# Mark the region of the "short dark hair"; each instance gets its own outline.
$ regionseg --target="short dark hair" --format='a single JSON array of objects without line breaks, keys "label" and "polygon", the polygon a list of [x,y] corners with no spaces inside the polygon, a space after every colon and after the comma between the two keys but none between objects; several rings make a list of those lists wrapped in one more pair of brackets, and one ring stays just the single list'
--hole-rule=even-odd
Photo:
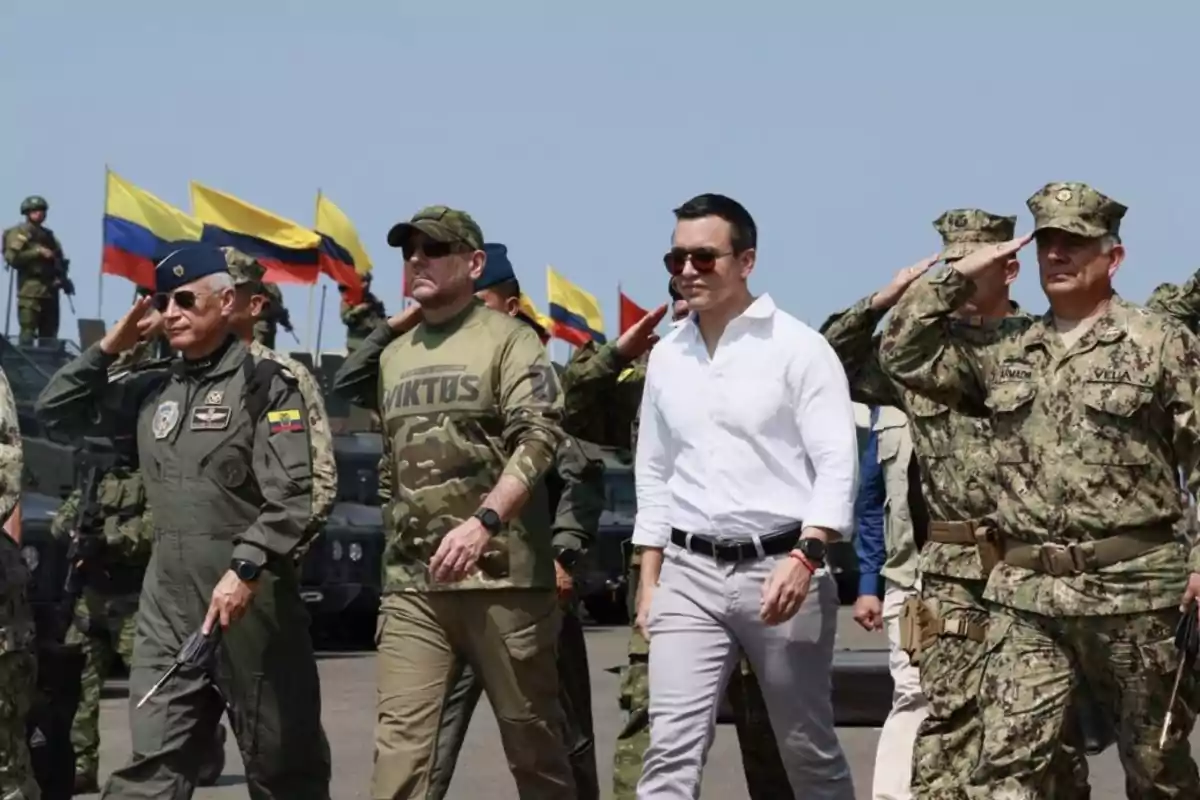
[{"label": "short dark hair", "polygon": [[739,202],[721,194],[707,193],[692,198],[673,211],[677,220],[687,220],[698,219],[710,216],[716,216],[728,222],[731,227],[731,244],[736,255],[757,246],[757,227],[750,213]]},{"label": "short dark hair", "polygon": [[505,280],[486,288],[497,293],[502,299],[506,300],[514,298],[519,298],[521,294],[521,288],[518,279],[514,278]]}]

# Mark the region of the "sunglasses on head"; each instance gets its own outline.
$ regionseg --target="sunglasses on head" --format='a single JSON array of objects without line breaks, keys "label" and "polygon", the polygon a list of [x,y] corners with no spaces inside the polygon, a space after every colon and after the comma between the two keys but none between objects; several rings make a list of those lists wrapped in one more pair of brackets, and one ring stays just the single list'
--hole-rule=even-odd
[{"label": "sunglasses on head", "polygon": [[445,257],[460,250],[460,245],[454,242],[423,241],[418,243],[405,243],[402,247],[402,254],[405,261],[411,260],[418,253],[422,253],[426,259],[436,259]]},{"label": "sunglasses on head", "polygon": [[710,272],[715,268],[717,260],[722,257],[734,254],[730,252],[722,252],[712,248],[705,247],[692,249],[674,248],[663,256],[664,265],[672,276],[677,276],[682,273],[689,259],[697,272]]},{"label": "sunglasses on head", "polygon": [[153,297],[153,305],[160,313],[164,314],[173,298],[177,307],[183,310],[190,310],[194,308],[200,293],[190,290],[179,290],[173,293],[156,293]]}]

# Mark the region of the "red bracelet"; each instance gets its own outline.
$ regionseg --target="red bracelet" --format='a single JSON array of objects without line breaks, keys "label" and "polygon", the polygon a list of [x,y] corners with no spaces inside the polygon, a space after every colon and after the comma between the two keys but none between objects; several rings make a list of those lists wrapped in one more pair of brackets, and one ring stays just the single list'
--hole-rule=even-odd
[{"label": "red bracelet", "polygon": [[790,558],[792,558],[800,562],[807,568],[810,573],[815,573],[815,567],[810,560],[805,557],[799,550],[791,550],[788,554]]}]

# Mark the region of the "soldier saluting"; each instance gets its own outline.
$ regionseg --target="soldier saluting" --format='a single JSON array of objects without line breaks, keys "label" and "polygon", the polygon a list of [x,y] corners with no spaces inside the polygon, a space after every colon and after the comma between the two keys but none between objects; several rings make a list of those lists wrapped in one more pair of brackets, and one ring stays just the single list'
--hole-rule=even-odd
[{"label": "soldier saluting", "polygon": [[[103,798],[191,797],[207,735],[222,712],[222,697],[243,756],[251,797],[329,800],[330,754],[320,721],[319,678],[291,554],[308,538],[313,502],[308,413],[294,376],[276,362],[251,355],[229,326],[236,294],[221,250],[200,245],[175,251],[156,266],[156,295],[140,299],[106,336],[56,373],[38,399],[37,412],[47,427],[77,437],[94,428],[136,432],[138,458],[153,519],[154,546],[140,597],[130,679],[131,704],[144,696],[194,630],[220,625],[224,631],[213,670],[181,670],[144,704],[131,706],[132,760],[108,779]],[[180,356],[140,368],[115,381],[107,371],[118,355],[138,342],[138,323],[153,306],[163,313],[166,336]]]},{"label": "soldier saluting", "polygon": [[70,296],[74,295],[74,287],[67,273],[69,264],[55,235],[44,223],[48,210],[48,203],[42,196],[30,196],[21,203],[20,212],[27,220],[4,232],[3,249],[5,262],[18,273],[18,315],[21,344],[31,344],[35,338],[57,338],[60,321],[59,290]]}]

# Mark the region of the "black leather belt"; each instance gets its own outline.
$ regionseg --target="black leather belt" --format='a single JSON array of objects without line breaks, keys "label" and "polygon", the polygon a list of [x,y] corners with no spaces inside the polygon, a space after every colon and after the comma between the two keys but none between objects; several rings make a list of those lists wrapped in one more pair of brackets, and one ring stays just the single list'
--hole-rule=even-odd
[{"label": "black leather belt", "polygon": [[719,562],[735,562],[749,560],[756,560],[762,557],[784,554],[793,549],[800,537],[802,527],[798,525],[793,529],[760,537],[762,548],[761,556],[753,541],[733,543],[726,542],[720,543],[714,538],[698,534],[690,534],[678,529],[672,529],[671,542],[689,551],[710,557]]}]

